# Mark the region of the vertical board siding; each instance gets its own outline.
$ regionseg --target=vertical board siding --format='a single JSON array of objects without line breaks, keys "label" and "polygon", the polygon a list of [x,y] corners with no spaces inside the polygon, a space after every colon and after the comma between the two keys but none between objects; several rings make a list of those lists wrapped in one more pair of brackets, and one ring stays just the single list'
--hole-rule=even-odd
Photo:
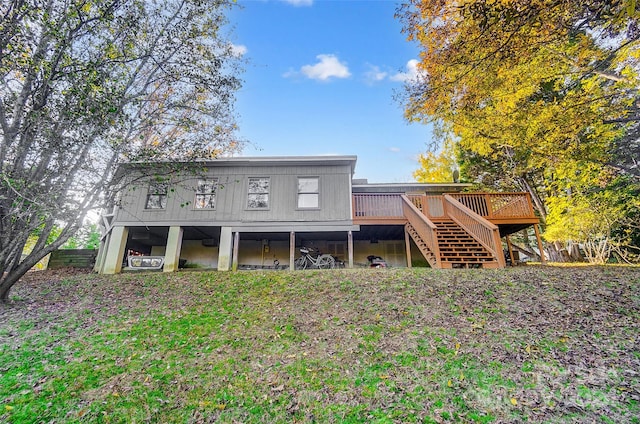
[{"label": "vertical board siding", "polygon": [[[191,223],[209,223],[218,221],[233,222],[262,222],[295,221],[305,222],[347,220],[351,219],[349,182],[351,178],[350,166],[329,165],[331,166],[264,166],[210,167],[206,177],[217,177],[219,186],[216,195],[216,210],[194,209],[195,191],[198,178],[182,178],[170,185],[166,210],[151,210],[145,209],[148,187],[147,182],[140,182],[122,193],[121,204],[115,222],[126,222],[137,221],[141,223],[183,221]],[[265,210],[251,210],[247,208],[248,177],[270,177],[269,208]],[[297,177],[319,177],[319,209],[297,209]]]}]

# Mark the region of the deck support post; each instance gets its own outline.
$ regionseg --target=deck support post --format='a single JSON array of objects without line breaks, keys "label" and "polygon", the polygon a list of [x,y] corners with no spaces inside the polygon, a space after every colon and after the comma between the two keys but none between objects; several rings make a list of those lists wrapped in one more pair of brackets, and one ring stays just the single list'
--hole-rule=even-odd
[{"label": "deck support post", "polygon": [[[405,224],[404,228],[405,242],[406,255],[407,265],[408,268],[412,268],[411,246],[411,241],[410,236],[407,230],[407,226]],[[423,203],[423,208],[424,208],[426,203]]]},{"label": "deck support post", "polygon": [[547,263],[542,243],[538,224],[533,225],[536,237],[539,250],[540,254],[541,264],[546,264]]},{"label": "deck support post", "polygon": [[234,233],[233,246],[232,260],[232,264],[231,266],[233,271],[237,271],[238,267],[239,244],[240,238],[240,233],[241,232],[237,231]]},{"label": "deck support post", "polygon": [[289,257],[289,270],[291,271],[295,270],[295,232],[291,230],[290,235],[290,241],[289,250],[290,248]]},{"label": "deck support post", "polygon": [[516,265],[514,256],[512,248],[512,244],[511,244],[509,235],[506,235],[505,237],[512,266],[514,266]]},{"label": "deck support post", "polygon": [[179,226],[171,226],[169,230],[165,252],[165,259],[163,268],[163,272],[174,272],[178,270],[183,234],[183,228]]},{"label": "deck support post", "polygon": [[348,268],[353,268],[354,262],[353,241],[353,233],[350,229],[347,234],[348,238],[347,237],[348,251]]}]

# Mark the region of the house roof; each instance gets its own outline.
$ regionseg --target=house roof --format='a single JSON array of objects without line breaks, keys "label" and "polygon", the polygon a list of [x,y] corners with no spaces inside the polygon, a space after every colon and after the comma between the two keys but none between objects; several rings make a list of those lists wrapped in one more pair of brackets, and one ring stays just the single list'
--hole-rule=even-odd
[{"label": "house roof", "polygon": [[472,184],[464,183],[419,183],[415,182],[401,183],[360,183],[362,180],[353,180],[352,191],[354,193],[409,193],[413,192],[428,193],[441,193],[458,192],[464,189],[472,186]]},{"label": "house roof", "polygon": [[[325,165],[329,164],[338,165],[349,165],[351,169],[351,173],[354,173],[357,159],[357,155],[326,155],[324,156],[259,156],[251,157],[247,156],[235,157],[224,157],[208,160],[200,160],[187,163],[191,164],[195,164],[213,167],[264,165],[268,166],[273,165],[289,165],[293,166],[300,165]],[[128,162],[123,164],[123,166],[156,165],[179,163],[179,161],[147,162],[139,161],[141,162]]]}]

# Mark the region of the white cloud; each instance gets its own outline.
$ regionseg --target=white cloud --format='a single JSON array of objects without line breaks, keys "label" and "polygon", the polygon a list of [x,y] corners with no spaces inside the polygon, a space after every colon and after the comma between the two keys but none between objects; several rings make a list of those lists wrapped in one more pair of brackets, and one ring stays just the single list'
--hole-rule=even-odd
[{"label": "white cloud", "polygon": [[234,56],[239,57],[245,55],[248,51],[247,47],[243,45],[238,45],[232,44],[231,47],[231,52]]},{"label": "white cloud", "polygon": [[313,0],[280,0],[282,1],[290,4],[297,7],[300,6],[310,6],[313,4]]},{"label": "white cloud", "polygon": [[365,79],[368,83],[372,83],[384,80],[387,77],[388,73],[384,71],[380,70],[381,69],[377,66],[369,64],[367,65],[369,70],[365,72]]},{"label": "white cloud", "polygon": [[389,151],[396,153],[400,152],[401,150],[400,148],[396,147],[391,147],[390,146]]},{"label": "white cloud", "polygon": [[[315,57],[320,61],[313,65],[305,65],[300,68],[300,73],[307,77],[307,78],[326,81],[332,78],[347,78],[351,76],[348,67],[338,59],[335,55],[329,54],[321,54]],[[287,77],[296,75],[296,72],[288,72],[283,76]]]},{"label": "white cloud", "polygon": [[415,59],[412,59],[407,62],[406,66],[407,72],[400,72],[390,76],[390,80],[394,81],[403,82],[409,82],[416,81],[419,75],[419,71],[417,66],[419,62]]}]

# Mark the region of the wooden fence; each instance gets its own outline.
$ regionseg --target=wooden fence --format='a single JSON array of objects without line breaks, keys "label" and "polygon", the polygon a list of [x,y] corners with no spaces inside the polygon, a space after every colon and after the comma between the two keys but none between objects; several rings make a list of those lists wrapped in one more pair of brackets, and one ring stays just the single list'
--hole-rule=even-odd
[{"label": "wooden fence", "polygon": [[95,262],[98,250],[88,249],[60,249],[62,250],[57,250],[51,253],[47,269],[57,269],[69,267],[80,268],[92,268]]}]

